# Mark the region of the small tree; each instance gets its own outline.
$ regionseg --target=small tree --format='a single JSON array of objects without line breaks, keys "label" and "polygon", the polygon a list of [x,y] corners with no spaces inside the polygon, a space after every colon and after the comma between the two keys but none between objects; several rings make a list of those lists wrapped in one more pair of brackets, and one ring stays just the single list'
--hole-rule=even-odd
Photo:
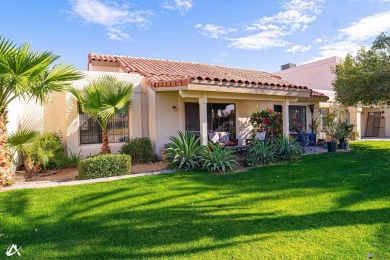
[{"label": "small tree", "polygon": [[74,66],[56,63],[59,57],[51,52],[40,52],[32,51],[27,43],[17,46],[10,41],[0,36],[0,186],[11,184],[13,175],[10,158],[11,157],[8,145],[7,118],[7,107],[14,99],[35,100],[41,103],[47,101],[53,92],[64,90],[74,80],[81,78],[82,74],[76,70]]},{"label": "small tree", "polygon": [[76,97],[80,104],[82,111],[93,118],[100,125],[102,132],[102,144],[101,153],[111,153],[108,138],[108,123],[111,118],[115,116],[115,114],[127,113],[132,105],[133,85],[130,83],[124,81],[120,81],[114,76],[105,75],[100,77],[89,84],[82,90],[79,90],[74,88],[70,88],[71,93]]},{"label": "small tree", "polygon": [[333,85],[336,92],[336,100],[342,104],[348,106],[355,106],[360,102],[364,105],[369,105],[387,102],[390,100],[390,37],[383,33],[377,37],[370,49],[361,48],[355,57],[349,54],[346,57],[344,61],[336,65],[334,72],[336,75],[336,79]]}]

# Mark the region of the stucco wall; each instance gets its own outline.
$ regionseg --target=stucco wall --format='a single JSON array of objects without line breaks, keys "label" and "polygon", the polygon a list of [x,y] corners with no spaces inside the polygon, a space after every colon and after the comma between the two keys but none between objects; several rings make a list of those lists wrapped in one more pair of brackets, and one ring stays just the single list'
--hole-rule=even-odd
[{"label": "stucco wall", "polygon": [[[159,152],[163,149],[165,144],[170,142],[169,137],[172,136],[177,136],[177,130],[183,128],[179,126],[180,119],[179,112],[178,108],[179,108],[180,97],[177,91],[173,92],[155,92],[155,115],[156,127],[155,150],[158,156],[160,156]],[[176,110],[172,109],[175,105]]]},{"label": "stucco wall", "polygon": [[282,77],[283,79],[295,84],[300,85],[306,86],[313,89],[326,90],[334,90],[331,84],[335,77],[331,70],[331,67],[335,67],[335,65],[342,59],[334,56],[329,58],[301,65],[291,68],[273,73]]}]

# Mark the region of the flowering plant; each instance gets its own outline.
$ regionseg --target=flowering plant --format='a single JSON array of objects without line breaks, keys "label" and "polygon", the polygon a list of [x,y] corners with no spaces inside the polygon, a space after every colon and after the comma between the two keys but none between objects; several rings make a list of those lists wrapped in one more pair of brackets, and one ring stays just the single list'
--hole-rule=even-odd
[{"label": "flowering plant", "polygon": [[255,111],[251,114],[250,118],[250,122],[252,125],[254,130],[257,131],[261,132],[266,131],[270,135],[278,135],[282,134],[282,117],[281,113],[273,111],[272,109],[267,109],[260,111],[259,112],[258,106]]},{"label": "flowering plant", "polygon": [[290,131],[292,131],[301,132],[303,128],[302,124],[298,121],[297,122],[297,118],[296,114],[290,114],[289,123],[289,127]]}]

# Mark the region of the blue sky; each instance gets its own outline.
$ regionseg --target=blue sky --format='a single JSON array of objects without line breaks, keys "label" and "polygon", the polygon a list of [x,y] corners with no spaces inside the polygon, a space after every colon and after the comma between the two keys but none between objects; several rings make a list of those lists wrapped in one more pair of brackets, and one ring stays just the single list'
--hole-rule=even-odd
[{"label": "blue sky", "polygon": [[269,72],[279,71],[280,65],[290,62],[300,64],[315,60],[332,56],[344,56],[349,52],[355,53],[361,45],[369,46],[380,32],[390,33],[390,0],[286,0],[278,1],[244,0],[134,0],[130,1],[120,0],[2,0],[2,9],[0,17],[0,34],[16,43],[30,42],[35,50],[50,50],[61,56],[64,62],[75,64],[79,69],[86,69],[88,53],[93,52],[206,63],[261,70]]}]

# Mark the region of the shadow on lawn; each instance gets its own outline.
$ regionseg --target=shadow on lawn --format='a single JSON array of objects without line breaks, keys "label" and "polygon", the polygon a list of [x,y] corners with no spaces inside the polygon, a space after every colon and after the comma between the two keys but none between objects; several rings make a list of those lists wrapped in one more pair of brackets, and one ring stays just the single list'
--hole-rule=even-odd
[{"label": "shadow on lawn", "polygon": [[[362,210],[352,210],[347,207],[361,203],[380,199],[385,200],[389,198],[390,153],[388,149],[367,149],[366,146],[355,145],[355,150],[349,153],[306,156],[302,162],[291,163],[289,168],[283,165],[255,169],[245,173],[221,175],[184,173],[167,176],[152,176],[144,182],[153,185],[162,185],[168,194],[162,192],[160,186],[152,186],[144,188],[128,188],[129,180],[116,183],[116,189],[96,193],[92,190],[84,190],[80,197],[71,196],[66,201],[52,209],[47,215],[29,216],[26,222],[34,226],[24,227],[18,231],[16,238],[31,247],[46,248],[48,253],[55,252],[58,257],[67,257],[92,259],[99,258],[138,258],[186,256],[197,253],[237,246],[241,243],[250,243],[269,239],[279,232],[308,230],[335,227],[379,224],[382,228],[377,231],[378,243],[384,247],[388,240],[390,207],[373,208]],[[313,194],[313,189],[319,192],[338,192],[346,190],[351,192],[338,196],[334,199],[337,205],[334,209],[318,212],[312,212],[300,215],[282,214],[276,210],[253,210],[254,205],[285,198],[307,197]],[[20,192],[13,198],[9,198],[14,205],[9,214],[22,217],[27,205],[26,193]],[[53,215],[58,217],[58,221],[52,222]],[[175,185],[169,186],[170,180],[175,181]],[[371,162],[362,165],[363,159]],[[92,186],[97,189],[103,184]],[[36,226],[40,232],[33,231]],[[252,207],[248,213],[249,204]]]}]

